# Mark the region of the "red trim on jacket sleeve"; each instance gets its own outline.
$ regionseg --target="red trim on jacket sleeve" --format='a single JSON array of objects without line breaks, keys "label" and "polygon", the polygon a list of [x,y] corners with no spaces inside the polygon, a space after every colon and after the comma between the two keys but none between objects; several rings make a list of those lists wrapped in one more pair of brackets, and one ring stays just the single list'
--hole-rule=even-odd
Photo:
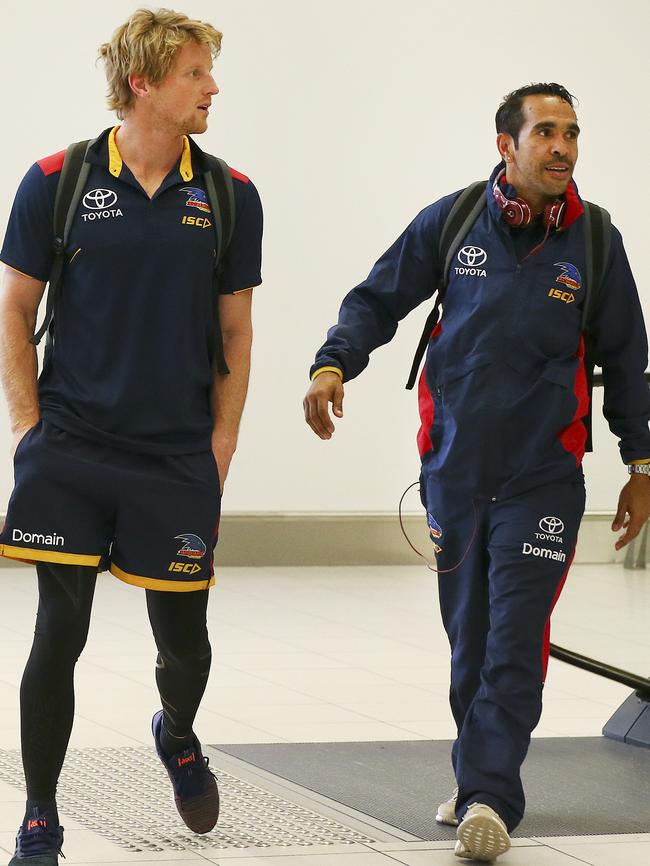
[{"label": "red trim on jacket sleeve", "polygon": [[245,175],[230,167],[230,172],[232,177],[245,183],[248,183],[250,179]]},{"label": "red trim on jacket sleeve", "polygon": [[590,399],[587,378],[584,362],[585,349],[584,338],[581,337],[577,355],[579,362],[574,383],[574,392],[577,402],[577,406],[571,423],[558,434],[560,442],[565,450],[575,456],[577,468],[581,464],[585,451],[587,432],[583,419],[588,414]]},{"label": "red trim on jacket sleeve", "polygon": [[[432,443],[430,437],[430,431],[433,424],[435,409],[432,395],[429,389],[426,377],[426,363],[420,375],[418,386],[418,398],[419,412],[421,420],[421,425],[417,435],[417,444],[421,459],[427,452],[432,450]],[[440,321],[433,330],[430,339],[438,336],[442,330]]]},{"label": "red trim on jacket sleeve", "polygon": [[62,168],[66,152],[66,149],[54,154],[46,157],[36,162],[43,172],[44,175],[47,176],[56,172],[60,172]]}]

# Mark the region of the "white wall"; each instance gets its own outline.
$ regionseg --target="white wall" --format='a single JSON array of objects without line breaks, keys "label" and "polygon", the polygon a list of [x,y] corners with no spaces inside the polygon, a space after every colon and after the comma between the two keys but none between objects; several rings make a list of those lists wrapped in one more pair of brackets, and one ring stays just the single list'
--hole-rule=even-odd
[{"label": "white wall", "polygon": [[[252,177],[261,192],[266,212],[264,286],[255,291],[256,339],[252,385],[237,456],[228,483],[226,508],[243,511],[393,510],[404,487],[417,477],[418,463],[414,439],[418,424],[415,394],[402,390],[426,310],[414,311],[390,345],[376,353],[363,377],[346,387],[346,414],[332,442],[319,442],[302,421],[301,401],[307,386],[307,371],[346,290],[364,278],[374,261],[423,205],[488,173],[496,162],[493,117],[501,96],[515,87],[538,80],[559,80],[580,98],[581,154],[576,176],[582,194],[607,206],[623,233],[647,314],[650,302],[647,249],[650,127],[647,50],[650,6],[645,0],[565,0],[564,4],[464,2],[452,4],[438,0],[330,0],[325,4],[304,0],[175,0],[175,6],[224,30],[224,44],[215,72],[221,89],[208,131],[198,142]],[[135,3],[88,4],[87,0],[63,0],[48,6],[29,0],[3,8],[0,66],[5,127],[0,176],[0,232],[4,229],[15,188],[30,163],[113,123],[105,107],[102,67],[94,68],[96,49],[135,8]],[[624,475],[613,439],[600,421],[596,434],[600,454],[587,459],[590,509],[613,509]],[[8,458],[0,469],[0,504],[8,498],[12,479]],[[8,448],[9,436],[4,412],[0,445]]]}]

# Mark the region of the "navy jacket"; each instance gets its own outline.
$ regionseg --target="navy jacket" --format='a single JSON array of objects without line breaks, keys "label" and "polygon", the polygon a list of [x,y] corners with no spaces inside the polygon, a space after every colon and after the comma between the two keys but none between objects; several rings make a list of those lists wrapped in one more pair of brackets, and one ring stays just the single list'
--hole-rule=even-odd
[{"label": "navy jacket", "polygon": [[[492,178],[487,187],[487,205],[466,237],[451,266],[442,317],[431,336],[419,385],[421,425],[418,438],[424,480],[446,483],[480,496],[500,498],[577,472],[584,454],[589,397],[584,364],[584,339],[580,328],[585,265],[584,211],[574,183],[567,190],[567,209],[561,230],[552,232],[538,250],[530,254],[545,234],[541,221],[525,230],[508,227],[491,192]],[[312,371],[327,365],[342,369],[344,381],[354,378],[367,366],[370,351],[392,339],[400,319],[433,294],[443,268],[437,252],[441,230],[459,191],[424,209],[374,266],[368,278],[344,297],[338,320],[317,355]],[[619,438],[623,461],[650,458],[650,393],[643,377],[647,362],[647,339],[638,295],[619,232],[613,227],[611,249],[591,339],[598,363],[603,369],[605,392],[604,413],[614,434]],[[507,197],[516,194],[512,187],[504,188]]]}]

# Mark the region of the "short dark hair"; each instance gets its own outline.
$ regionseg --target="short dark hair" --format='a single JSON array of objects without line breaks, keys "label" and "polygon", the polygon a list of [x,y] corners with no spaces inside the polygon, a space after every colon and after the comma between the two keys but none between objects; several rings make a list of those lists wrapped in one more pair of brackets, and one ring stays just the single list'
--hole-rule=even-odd
[{"label": "short dark hair", "polygon": [[538,83],[525,86],[513,91],[505,96],[497,111],[495,119],[497,133],[506,133],[512,136],[515,146],[518,147],[518,137],[524,122],[522,111],[523,100],[528,96],[541,95],[555,96],[565,101],[573,108],[575,97],[562,85],[555,83]]}]

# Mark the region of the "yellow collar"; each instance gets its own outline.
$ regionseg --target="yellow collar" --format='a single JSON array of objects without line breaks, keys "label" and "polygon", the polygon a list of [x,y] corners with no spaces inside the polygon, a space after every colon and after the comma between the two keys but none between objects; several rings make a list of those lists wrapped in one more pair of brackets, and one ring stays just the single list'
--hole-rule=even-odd
[{"label": "yellow collar", "polygon": [[[119,177],[123,166],[123,162],[117,146],[116,137],[117,132],[120,127],[118,125],[113,128],[109,134],[108,141],[109,163],[109,171],[112,176]],[[188,137],[184,134],[183,139],[183,147],[180,164],[180,174],[184,181],[190,181],[193,177],[193,172],[190,146]]]},{"label": "yellow collar", "polygon": [[123,162],[116,143],[116,134],[119,128],[119,124],[111,130],[108,140],[109,164],[109,171],[113,177],[119,177],[123,166]]},{"label": "yellow collar", "polygon": [[184,181],[190,181],[193,177],[193,173],[190,144],[188,138],[185,134],[183,137],[183,149],[180,164],[180,174]]}]

